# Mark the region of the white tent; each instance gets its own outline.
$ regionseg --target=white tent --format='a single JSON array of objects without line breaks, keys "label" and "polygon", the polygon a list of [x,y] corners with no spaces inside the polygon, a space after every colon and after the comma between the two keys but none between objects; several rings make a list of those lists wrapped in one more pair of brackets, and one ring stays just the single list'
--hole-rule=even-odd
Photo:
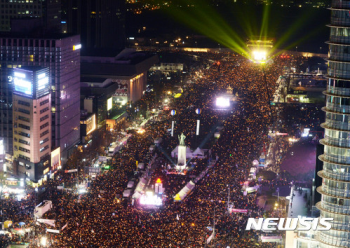
[{"label": "white tent", "polygon": [[204,150],[198,147],[193,153],[193,156],[196,157],[205,157]]},{"label": "white tent", "polygon": [[52,201],[46,200],[45,200],[37,206],[35,207],[34,211],[34,215],[36,218],[40,218],[48,211],[52,208]]},{"label": "white tent", "polygon": [[[191,149],[188,147],[186,147],[186,158],[192,158],[193,156]],[[173,157],[177,157],[178,153],[178,146],[171,152],[171,156]]]},{"label": "white tent", "polygon": [[133,198],[139,199],[138,198],[142,196],[141,191],[142,193],[146,185],[147,181],[147,179],[145,178],[141,178],[139,182],[136,187],[135,191],[133,195]]},{"label": "white tent", "polygon": [[176,195],[175,200],[176,201],[181,201],[194,189],[195,185],[195,183],[191,181],[189,181],[184,188],[180,190],[178,194]]}]

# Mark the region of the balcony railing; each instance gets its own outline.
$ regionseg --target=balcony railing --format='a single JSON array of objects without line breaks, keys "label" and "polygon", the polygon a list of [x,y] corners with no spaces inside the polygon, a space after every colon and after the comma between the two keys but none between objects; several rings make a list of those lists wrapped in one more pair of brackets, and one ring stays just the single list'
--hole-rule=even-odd
[{"label": "balcony railing", "polygon": [[325,136],[323,140],[323,142],[325,142],[327,144],[340,147],[349,148],[350,148],[350,139],[345,139],[335,138],[327,136]]},{"label": "balcony railing", "polygon": [[331,187],[327,186],[329,185],[322,184],[322,191],[330,195],[342,197],[350,198],[350,191],[347,189],[342,189]]},{"label": "balcony railing", "polygon": [[327,110],[335,112],[346,113],[350,113],[350,106],[348,105],[341,105],[328,102],[327,101],[326,106]]},{"label": "balcony railing", "polygon": [[[324,243],[338,247],[350,247],[350,243],[347,237],[336,237],[329,235],[324,232],[319,232],[317,236],[319,241],[323,242]],[[321,243],[321,247],[326,247],[322,245]]]},{"label": "balcony railing", "polygon": [[322,210],[323,209],[330,212],[342,214],[346,214],[349,215],[350,213],[350,206],[342,206],[334,204],[329,203],[324,201],[320,202],[319,201],[316,205],[318,208]]},{"label": "balcony railing", "polygon": [[350,2],[348,1],[337,0],[333,0],[331,3],[331,7],[333,8],[344,9],[350,9]]},{"label": "balcony railing", "polygon": [[350,72],[349,72],[346,70],[342,70],[338,69],[336,70],[330,67],[335,65],[331,64],[334,63],[338,63],[336,62],[329,62],[328,74],[331,77],[342,78],[346,79],[350,79]]},{"label": "balcony railing", "polygon": [[344,121],[338,121],[326,119],[325,125],[327,126],[324,128],[331,128],[340,130],[349,131],[350,131],[350,125],[347,123],[342,122]]},{"label": "balcony railing", "polygon": [[350,182],[350,173],[340,172],[333,172],[335,171],[328,169],[325,165],[322,171],[322,172],[325,176],[326,176],[335,180],[348,181]]},{"label": "balcony railing", "polygon": [[328,86],[327,93],[333,94],[341,96],[350,96],[350,88],[346,88],[338,87]]}]

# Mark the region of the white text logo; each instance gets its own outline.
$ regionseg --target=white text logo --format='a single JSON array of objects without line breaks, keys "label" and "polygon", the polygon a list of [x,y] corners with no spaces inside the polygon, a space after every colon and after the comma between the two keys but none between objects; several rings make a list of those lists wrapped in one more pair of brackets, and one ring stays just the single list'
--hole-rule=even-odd
[{"label": "white text logo", "polygon": [[246,230],[251,230],[256,229],[254,230],[273,231],[277,230],[290,231],[296,230],[299,231],[308,231],[311,229],[315,231],[327,231],[331,229],[331,223],[333,220],[333,218],[310,218],[305,217],[301,218],[265,218],[267,219],[261,218],[256,219],[252,218],[249,218],[247,223]]}]

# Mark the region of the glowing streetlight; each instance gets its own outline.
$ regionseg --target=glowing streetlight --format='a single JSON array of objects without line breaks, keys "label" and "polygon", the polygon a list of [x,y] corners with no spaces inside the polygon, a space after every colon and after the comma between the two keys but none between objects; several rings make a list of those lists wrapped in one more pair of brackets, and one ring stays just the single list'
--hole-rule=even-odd
[{"label": "glowing streetlight", "polygon": [[[172,120],[171,136],[173,137],[174,127],[174,120]],[[176,111],[175,110],[171,110],[171,114],[173,117],[176,113]]]},{"label": "glowing streetlight", "polygon": [[[199,135],[200,123],[200,119],[198,117],[197,121],[196,132],[197,137]],[[198,107],[195,111],[195,112],[198,116],[201,112],[201,111]]]}]

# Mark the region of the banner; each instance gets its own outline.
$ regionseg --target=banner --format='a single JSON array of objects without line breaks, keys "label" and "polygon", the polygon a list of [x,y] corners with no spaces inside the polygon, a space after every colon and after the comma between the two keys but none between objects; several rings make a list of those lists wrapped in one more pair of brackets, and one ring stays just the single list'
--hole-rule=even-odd
[{"label": "banner", "polygon": [[207,240],[207,244],[209,244],[214,237],[215,236],[215,232],[214,230],[210,236],[209,236]]},{"label": "banner", "polygon": [[65,173],[71,173],[79,171],[76,169],[70,169],[72,170],[65,170]]},{"label": "banner", "polygon": [[55,233],[59,233],[59,230],[50,229],[46,229],[46,232]]},{"label": "banner", "polygon": [[67,227],[68,223],[67,223],[60,229],[63,230]]},{"label": "banner", "polygon": [[231,208],[230,211],[232,213],[248,213],[248,210],[246,209],[237,209]]}]

